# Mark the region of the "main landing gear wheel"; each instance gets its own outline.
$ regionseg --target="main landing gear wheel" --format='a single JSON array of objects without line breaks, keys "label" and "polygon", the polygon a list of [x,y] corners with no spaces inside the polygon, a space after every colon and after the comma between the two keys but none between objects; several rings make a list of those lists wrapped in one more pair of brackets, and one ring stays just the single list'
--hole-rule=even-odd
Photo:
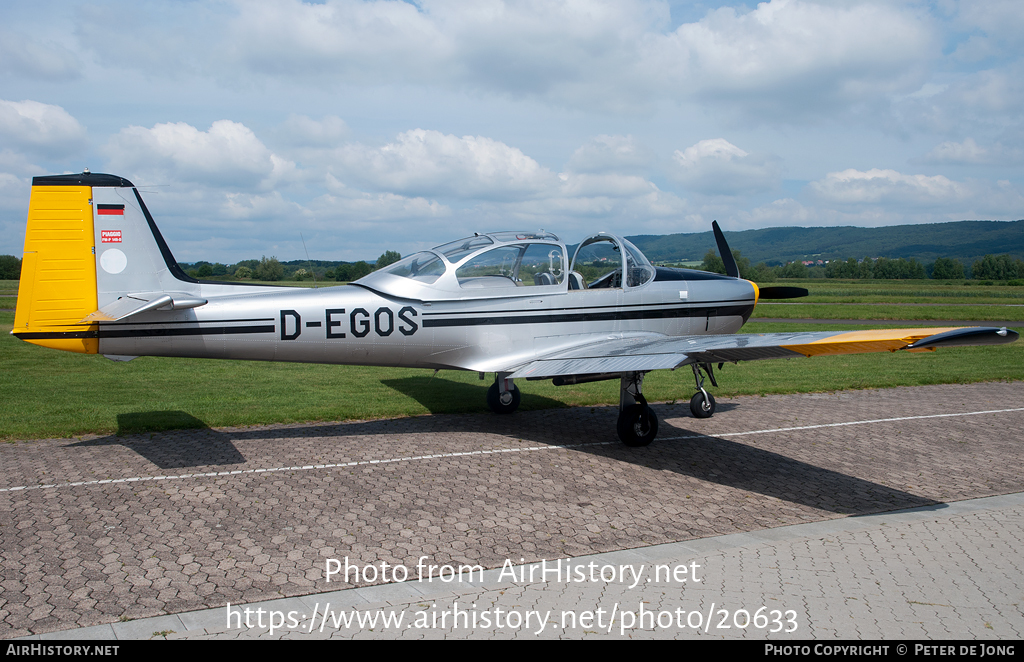
[{"label": "main landing gear wheel", "polygon": [[[691,398],[690,405],[691,412],[695,418],[709,418],[714,414],[715,408],[715,400],[712,394],[704,391],[699,391]],[[705,400],[705,392],[707,397]]]},{"label": "main landing gear wheel", "polygon": [[512,389],[500,394],[498,382],[494,382],[488,390],[487,397],[487,403],[489,407],[494,413],[501,414],[510,414],[517,410],[521,399],[521,394],[517,386],[513,385]]},{"label": "main landing gear wheel", "polygon": [[617,432],[621,441],[629,447],[641,447],[649,445],[657,436],[659,421],[654,411],[647,404],[634,404],[621,411],[617,423]]}]

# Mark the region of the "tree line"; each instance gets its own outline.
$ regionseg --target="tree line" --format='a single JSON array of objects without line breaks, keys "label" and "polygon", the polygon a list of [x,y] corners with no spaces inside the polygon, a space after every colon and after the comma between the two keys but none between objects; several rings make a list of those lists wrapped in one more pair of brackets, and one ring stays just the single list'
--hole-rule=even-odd
[{"label": "tree line", "polygon": [[[785,278],[805,279],[814,278],[863,279],[934,279],[957,280],[971,279],[983,281],[1006,281],[1012,285],[1024,285],[1024,260],[1014,259],[1008,254],[995,256],[987,255],[970,265],[969,272],[959,260],[952,258],[939,258],[926,266],[915,259],[864,258],[860,259],[852,257],[842,260],[832,260],[822,266],[791,262],[785,265],[770,266],[763,262],[753,265],[734,248],[732,252],[742,277],[758,282],[770,282]],[[725,274],[724,263],[714,250],[709,250],[700,266],[702,270]]]},{"label": "tree line", "polygon": [[243,260],[231,265],[201,261],[193,263],[178,263],[185,273],[195,278],[227,281],[244,280],[269,281],[271,282],[287,280],[300,281],[310,280],[347,282],[356,280],[376,270],[389,265],[401,259],[400,253],[389,250],[384,253],[372,264],[362,261],[351,263],[298,260],[283,263],[274,256],[270,257],[264,256],[260,259]]},{"label": "tree line", "polygon": [[[345,282],[356,280],[376,270],[401,260],[400,252],[388,250],[372,264],[362,261],[352,263],[334,262],[325,264],[319,260],[314,263],[298,260],[283,264],[275,257],[264,256],[260,259],[243,260],[231,265],[201,261],[193,263],[178,263],[179,267],[188,275],[194,278],[226,281],[249,280],[266,281],[301,280],[327,280]],[[0,280],[20,280],[22,259],[12,255],[0,255]]]},{"label": "tree line", "polygon": [[[772,282],[778,279],[838,278],[843,279],[932,279],[992,281],[1006,281],[1012,285],[1024,285],[1024,261],[1008,255],[986,255],[967,267],[958,259],[943,257],[925,265],[912,258],[851,258],[830,261],[824,266],[809,266],[799,262],[770,266],[763,262],[754,265],[735,248],[733,253],[742,277],[758,282]],[[239,261],[232,265],[202,261],[178,264],[186,273],[194,278],[230,281],[245,280],[269,281],[306,280],[351,282],[400,260],[400,252],[388,250],[372,264],[366,262],[315,264],[298,260],[283,264],[275,257]],[[20,279],[21,259],[11,255],[0,255],[0,280],[16,280]],[[724,263],[714,250],[708,250],[699,269],[724,274]]]}]

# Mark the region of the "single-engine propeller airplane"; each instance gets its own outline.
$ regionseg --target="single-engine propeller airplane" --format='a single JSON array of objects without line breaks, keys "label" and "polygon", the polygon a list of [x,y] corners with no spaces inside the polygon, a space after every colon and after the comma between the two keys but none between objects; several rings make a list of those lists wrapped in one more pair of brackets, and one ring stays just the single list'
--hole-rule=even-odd
[{"label": "single-engine propeller airplane", "polygon": [[715,412],[715,399],[704,388],[705,377],[717,386],[712,365],[741,361],[882,351],[929,351],[948,346],[1000,344],[1015,341],[1019,334],[1005,328],[937,328],[795,333],[737,334],[760,299],[805,296],[803,288],[760,287],[742,278],[717,222],[713,230],[728,275],[653,266],[631,242],[603,231],[582,240],[570,261],[564,241],[546,231],[481,233],[416,253],[347,285],[312,289],[201,281],[188,276],[179,268],[136,187],[121,176],[87,172],[33,178],[21,279],[13,335],[36,345],[127,360],[143,355],[454,369],[496,374],[486,400],[493,412],[512,413],[521,401],[516,379],[551,379],[557,385],[616,379],[621,386],[617,434],[627,446],[646,446],[657,436],[658,419],[641,392],[645,374],[653,370],[690,366],[697,386],[689,405],[694,416],[705,419]]}]

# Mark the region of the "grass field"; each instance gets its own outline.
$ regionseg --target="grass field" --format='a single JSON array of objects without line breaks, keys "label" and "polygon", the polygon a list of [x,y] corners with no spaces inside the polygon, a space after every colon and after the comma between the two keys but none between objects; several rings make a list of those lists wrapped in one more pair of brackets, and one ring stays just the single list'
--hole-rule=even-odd
[{"label": "grass field", "polygon": [[982,321],[989,320],[1024,321],[1024,305],[937,304],[916,306],[909,306],[905,304],[836,303],[828,304],[770,303],[758,304],[752,318],[825,319],[902,320],[908,319],[925,320],[957,320]]},{"label": "grass field", "polygon": [[[63,437],[86,433],[131,432],[207,425],[212,427],[291,422],[383,418],[425,414],[486,411],[485,394],[490,381],[479,381],[476,373],[398,369],[144,357],[123,364],[98,356],[66,353],[30,345],[12,337],[13,312],[0,312],[0,440]],[[762,394],[1024,379],[1024,341],[1007,346],[946,349],[929,353],[891,353],[727,364],[719,376],[720,388],[710,390],[717,395]],[[548,381],[520,382],[523,410],[618,403],[617,381],[556,388]],[[692,372],[687,370],[650,372],[644,390],[650,401],[688,400],[693,391]],[[801,324],[752,322],[743,332],[774,332],[806,329]],[[859,295],[865,297],[887,297],[885,283],[873,282]],[[804,317],[827,318],[830,306],[806,306]],[[816,323],[813,331],[864,328]],[[1004,312],[1019,309],[996,306],[993,319],[1013,319]],[[0,293],[11,291],[16,294],[16,283],[0,280]],[[922,320],[926,307],[912,307],[913,317]],[[841,317],[859,317],[848,312],[857,306],[836,306],[847,311]],[[876,328],[907,326],[882,322]],[[905,281],[892,284],[893,289],[908,287]]]},{"label": "grass field", "polygon": [[797,300],[803,303],[896,303],[985,304],[1024,305],[1024,287],[1000,285],[982,286],[969,281],[897,280],[859,280],[815,279],[799,280],[781,279],[769,285],[789,285],[808,288],[810,296]]},{"label": "grass field", "polygon": [[11,280],[0,280],[0,309],[12,309],[15,307],[18,288],[18,282]]}]

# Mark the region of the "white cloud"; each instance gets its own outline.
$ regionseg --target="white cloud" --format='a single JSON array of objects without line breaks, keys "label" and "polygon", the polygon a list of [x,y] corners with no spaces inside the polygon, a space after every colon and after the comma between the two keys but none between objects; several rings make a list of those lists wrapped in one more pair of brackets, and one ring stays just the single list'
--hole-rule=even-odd
[{"label": "white cloud", "polygon": [[862,102],[920,86],[928,62],[937,55],[938,41],[930,20],[912,8],[872,3],[821,3],[796,0],[772,0],[745,12],[727,6],[710,12],[700,22],[684,24],[670,35],[652,37],[645,49],[644,60],[647,68],[661,72],[674,83],[711,97],[742,97],[755,107],[783,109],[800,113],[809,108]]},{"label": "white cloud", "polygon": [[427,75],[447,58],[448,39],[431,18],[410,3],[387,1],[353,2],[345,0],[329,0],[321,4],[304,3],[298,0],[262,1],[236,3],[237,13],[225,33],[232,56],[248,69],[273,74],[325,77],[329,79],[374,82],[386,71],[388,80],[402,79],[409,75]]},{"label": "white cloud", "polygon": [[[411,214],[435,216],[439,210],[422,208],[428,198],[451,198],[452,203],[473,203],[474,230],[480,230],[479,220],[491,219],[505,229],[515,225],[552,227],[556,221],[587,229],[579,220],[601,218],[634,226],[670,215],[678,215],[686,204],[675,195],[663,191],[641,175],[613,171],[635,169],[647,159],[628,137],[599,136],[577,150],[566,171],[556,175],[516,148],[483,136],[453,136],[430,130],[417,129],[400,134],[394,142],[375,148],[355,143],[338,149],[335,170],[339,177],[329,176],[332,193],[341,190],[350,204],[370,205],[371,210],[383,206],[391,208],[389,215],[405,209]],[[347,188],[351,184],[383,192],[392,197],[383,198]]]},{"label": "white cloud", "polygon": [[[589,1],[489,0],[471,3],[437,0],[419,2],[334,0],[311,4],[297,0],[255,0],[211,7],[191,3],[171,8],[125,8],[113,22],[102,11],[84,11],[79,39],[106,61],[172,77],[196,70],[232,86],[269,78],[310,81],[334,89],[351,84],[376,87],[398,84],[482,91],[519,98],[538,98],[573,107],[631,110],[664,100],[685,101],[743,100],[739,112],[771,112],[783,119],[825,109],[877,101],[921,87],[929,65],[941,56],[935,23],[919,7],[877,2],[822,3],[811,0],[771,0],[751,9],[726,7],[709,11],[702,19],[671,29],[669,4],[652,0]],[[195,31],[157,28],[195,24]]]},{"label": "white cloud", "polygon": [[150,178],[146,183],[162,183],[166,180],[198,183],[215,186],[236,186],[251,188],[280,181],[294,169],[294,164],[272,153],[246,125],[228,120],[218,120],[213,123],[208,131],[201,131],[184,122],[158,124],[150,129],[138,126],[127,127],[111,138],[106,148],[112,168],[125,173],[136,172],[141,174],[130,176],[131,180]]},{"label": "white cloud", "polygon": [[448,216],[451,212],[450,208],[435,201],[422,197],[410,197],[389,193],[370,193],[350,188],[330,173],[326,177],[327,194],[318,198],[312,205],[327,218],[353,220],[358,219],[366,221],[422,219]]},{"label": "white cloud", "polygon": [[454,196],[466,198],[503,199],[541,194],[558,180],[554,174],[518,149],[487,137],[446,135],[434,130],[417,129],[400,133],[394,142],[375,148],[353,143],[339,151],[338,158],[347,178],[379,190],[387,190],[415,196]]},{"label": "white cloud", "polygon": [[47,156],[62,156],[77,152],[84,146],[86,138],[85,130],[78,121],[61,107],[29,100],[18,102],[0,100],[0,136],[8,146],[13,146],[30,152]]},{"label": "white cloud", "polygon": [[812,182],[809,186],[812,192],[823,201],[841,205],[882,205],[928,207],[963,205],[976,195],[977,187],[965,183],[953,181],[942,175],[929,176],[921,174],[906,175],[893,170],[876,169],[865,171],[851,169],[830,173],[822,180]]},{"label": "white cloud", "polygon": [[726,195],[733,196],[770,190],[778,187],[781,175],[778,159],[767,155],[751,154],[721,138],[701,141],[683,151],[674,151],[675,170],[672,175],[689,190],[706,195]]},{"label": "white cloud", "polygon": [[1021,126],[1020,108],[1024,105],[1024,60],[1018,55],[1015,61],[997,67],[945,76],[947,81],[940,87],[933,86],[939,92],[926,96],[908,96],[897,100],[895,108],[904,126],[916,132],[929,131],[943,135],[958,134],[962,135]]},{"label": "white cloud", "polygon": [[[111,170],[142,184],[172,183],[171,188],[153,187],[157,195],[150,208],[168,216],[167,238],[183,248],[182,259],[194,259],[215,248],[225,254],[218,259],[237,259],[261,250],[269,255],[275,248],[258,249],[260,237],[294,253],[294,235],[300,230],[315,237],[317,254],[352,257],[355,250],[409,249],[439,242],[465,231],[546,226],[578,234],[593,231],[595,221],[611,231],[628,232],[678,231],[688,210],[686,202],[640,175],[612,170],[617,167],[628,170],[643,162],[630,138],[600,137],[577,152],[577,164],[590,151],[586,163],[594,172],[552,172],[514,146],[483,136],[456,136],[421,128],[401,133],[392,142],[376,147],[347,142],[333,148],[295,148],[313,156],[297,174],[293,163],[270,151],[251,130],[239,123],[221,119],[204,132],[186,123],[159,124],[149,128],[134,126],[121,130],[107,144]],[[339,139],[345,124],[338,119],[292,118],[287,124],[293,144],[324,135]],[[279,187],[270,188],[282,171],[292,182],[301,179],[305,186],[291,188],[287,197]],[[396,230],[381,232],[381,223]]]}]

